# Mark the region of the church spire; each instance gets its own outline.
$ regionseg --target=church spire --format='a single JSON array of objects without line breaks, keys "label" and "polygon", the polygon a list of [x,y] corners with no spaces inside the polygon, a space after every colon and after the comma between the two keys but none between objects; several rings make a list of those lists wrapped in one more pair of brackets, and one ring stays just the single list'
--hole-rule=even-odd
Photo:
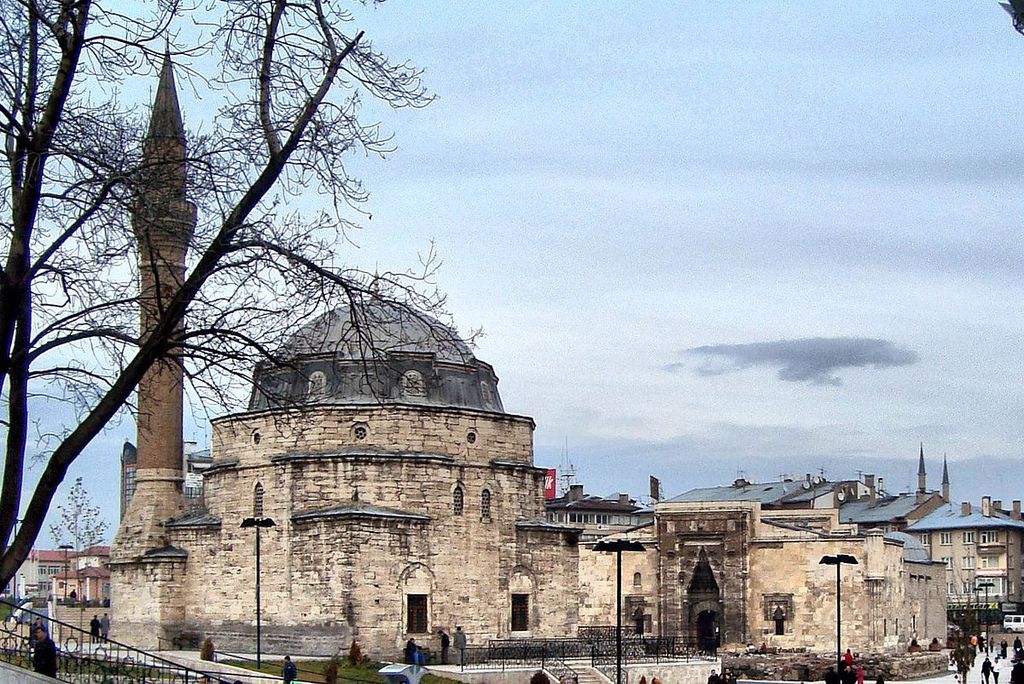
[{"label": "church spire", "polygon": [[950,499],[950,485],[946,455],[945,453],[943,456],[942,489],[942,494],[943,498],[947,503]]},{"label": "church spire", "polygon": [[926,492],[926,473],[923,448],[923,443],[922,441],[920,448],[918,472],[918,493],[922,494]]},{"label": "church spire", "polygon": [[165,53],[156,94],[153,104],[147,135],[147,140],[161,139],[172,139],[179,140],[184,143],[185,135],[175,82],[172,62],[169,49]]}]

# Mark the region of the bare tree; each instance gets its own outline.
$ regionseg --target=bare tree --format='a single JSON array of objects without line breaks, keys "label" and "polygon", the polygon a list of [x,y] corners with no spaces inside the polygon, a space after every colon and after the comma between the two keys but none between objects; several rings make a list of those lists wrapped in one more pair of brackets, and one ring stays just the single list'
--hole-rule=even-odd
[{"label": "bare tree", "polygon": [[[75,585],[78,593],[77,601],[79,605],[78,618],[79,627],[83,624],[84,608],[87,596],[82,583],[82,568],[79,560],[82,552],[101,543],[109,525],[100,516],[100,509],[94,505],[79,476],[75,481],[64,502],[57,505],[59,516],[58,522],[49,526],[54,545],[74,551],[75,562],[72,569],[75,577]],[[65,575],[64,582],[70,579]]]},{"label": "bare tree", "polygon": [[[364,111],[364,103],[418,108],[431,102],[415,67],[377,53],[363,34],[349,30],[367,3],[336,0],[155,0],[135,3],[95,0],[0,0],[0,114],[8,178],[0,193],[0,212],[7,255],[0,277],[0,394],[6,409],[4,470],[0,511],[0,587],[12,577],[36,540],[54,493],[72,463],[95,436],[130,403],[139,380],[154,363],[182,362],[194,392],[209,405],[225,404],[246,381],[255,362],[282,362],[274,356],[288,332],[332,306],[382,300],[412,312],[437,312],[444,299],[431,287],[432,253],[414,271],[369,274],[346,266],[337,251],[356,224],[366,192],[344,165],[347,153],[384,155],[392,150],[389,136]],[[189,238],[186,269],[171,295],[154,297],[151,324],[139,331],[139,259],[130,217],[161,177],[161,169],[146,168],[144,107],[120,95],[142,79],[149,84],[167,53],[187,80],[209,105],[201,118],[205,135],[190,135],[187,163],[191,201],[199,218]],[[29,435],[47,401],[75,406],[77,417],[36,445]],[[37,455],[44,464],[16,535],[12,536],[24,487],[26,458]],[[327,208],[308,217],[296,208],[298,196]]]}]

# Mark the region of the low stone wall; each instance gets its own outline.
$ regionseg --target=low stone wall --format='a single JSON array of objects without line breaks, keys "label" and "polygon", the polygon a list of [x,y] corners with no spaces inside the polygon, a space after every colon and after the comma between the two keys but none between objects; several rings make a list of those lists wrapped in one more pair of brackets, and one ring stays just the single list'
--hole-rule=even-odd
[{"label": "low stone wall", "polygon": [[[760,654],[722,654],[722,669],[731,669],[739,679],[798,681],[822,681],[826,670],[836,662],[834,656],[829,654],[796,652],[764,655]],[[864,668],[867,681],[874,681],[880,674],[886,681],[914,679],[945,673],[948,667],[948,656],[941,652],[923,652],[915,654],[861,654],[857,662]]]}]

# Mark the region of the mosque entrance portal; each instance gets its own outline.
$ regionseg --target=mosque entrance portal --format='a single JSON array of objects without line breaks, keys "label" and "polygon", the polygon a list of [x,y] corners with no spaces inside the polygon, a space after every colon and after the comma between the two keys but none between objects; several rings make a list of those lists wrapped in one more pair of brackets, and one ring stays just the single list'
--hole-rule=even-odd
[{"label": "mosque entrance portal", "polygon": [[720,644],[720,618],[722,611],[720,590],[704,549],[701,549],[687,590],[687,597],[689,608],[687,632],[701,650],[714,652]]}]

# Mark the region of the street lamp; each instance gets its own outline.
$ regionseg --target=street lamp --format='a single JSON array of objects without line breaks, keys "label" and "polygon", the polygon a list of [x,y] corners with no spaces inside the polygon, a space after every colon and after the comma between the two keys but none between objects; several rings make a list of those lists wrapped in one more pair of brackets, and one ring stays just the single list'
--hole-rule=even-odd
[{"label": "street lamp", "polygon": [[645,551],[644,546],[639,542],[626,539],[602,539],[595,544],[594,550],[601,552],[616,552],[616,684],[621,684],[622,680],[622,626],[621,622],[622,614],[622,551]]},{"label": "street lamp", "polygon": [[986,653],[990,652],[991,647],[989,642],[990,636],[989,630],[990,626],[989,603],[989,590],[994,588],[995,584],[990,581],[987,581],[976,584],[976,589],[984,589],[985,593],[985,618],[986,630],[985,637]]},{"label": "street lamp", "polygon": [[240,528],[255,528],[256,532],[255,563],[255,588],[256,610],[256,651],[257,667],[261,668],[261,603],[260,582],[261,578],[260,563],[260,529],[276,526],[272,518],[262,517],[250,517],[243,519]]},{"label": "street lamp", "polygon": [[820,560],[818,565],[836,565],[836,571],[836,652],[837,666],[841,671],[841,594],[840,571],[842,564],[850,564],[855,565],[859,563],[853,555],[843,554],[837,554],[835,555],[825,555]]},{"label": "street lamp", "polygon": [[61,544],[58,548],[64,551],[64,563],[63,600],[66,605],[67,601],[67,591],[68,577],[70,572],[69,568],[68,551],[74,547],[69,544]]}]

